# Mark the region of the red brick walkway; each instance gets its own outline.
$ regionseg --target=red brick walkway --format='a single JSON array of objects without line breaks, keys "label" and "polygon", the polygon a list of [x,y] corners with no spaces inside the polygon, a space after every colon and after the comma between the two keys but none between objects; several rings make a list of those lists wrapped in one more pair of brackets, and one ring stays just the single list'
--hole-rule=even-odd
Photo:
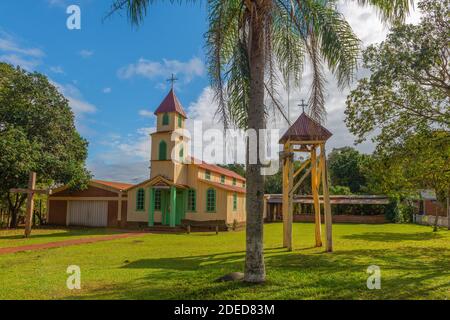
[{"label": "red brick walkway", "polygon": [[55,242],[44,243],[13,247],[0,248],[0,255],[25,251],[30,251],[68,246],[76,245],[93,243],[97,242],[114,240],[118,239],[122,239],[130,237],[143,235],[145,233],[136,232],[131,233],[126,233],[107,236],[102,236],[86,238],[67,240]]}]

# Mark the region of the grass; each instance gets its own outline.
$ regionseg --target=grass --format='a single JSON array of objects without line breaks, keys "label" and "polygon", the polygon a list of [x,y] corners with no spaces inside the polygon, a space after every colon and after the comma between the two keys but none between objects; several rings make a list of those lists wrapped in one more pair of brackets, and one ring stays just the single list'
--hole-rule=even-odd
[{"label": "grass", "polygon": [[[217,283],[213,280],[229,272],[243,271],[245,251],[245,232],[222,233],[218,235],[211,233],[175,234],[147,234],[143,236],[91,244],[4,255],[0,255],[0,299],[450,299],[450,232],[442,229],[433,234],[431,227],[412,225],[361,225],[339,224],[334,226],[334,253],[324,253],[322,249],[313,248],[314,240],[314,224],[296,223],[294,227],[294,252],[288,252],[282,248],[282,224],[269,224],[265,226],[265,254],[267,274],[267,283],[260,285],[250,285],[242,283]],[[80,265],[82,290],[69,291],[66,287],[66,268],[70,265]],[[368,275],[366,271],[369,265],[378,265],[381,269],[381,290],[367,290],[366,283]],[[34,234],[40,241],[46,239],[44,231]],[[48,232],[48,240],[53,241],[55,237],[54,229]],[[13,243],[22,239],[1,239]],[[72,230],[63,234],[68,237]],[[74,237],[82,236],[75,232]]]},{"label": "grass", "polygon": [[23,246],[33,244],[37,244],[75,239],[98,236],[116,234],[121,232],[115,229],[95,228],[73,228],[69,229],[55,228],[37,228],[32,230],[32,236],[28,239],[24,238],[24,229],[0,230],[0,248]]}]

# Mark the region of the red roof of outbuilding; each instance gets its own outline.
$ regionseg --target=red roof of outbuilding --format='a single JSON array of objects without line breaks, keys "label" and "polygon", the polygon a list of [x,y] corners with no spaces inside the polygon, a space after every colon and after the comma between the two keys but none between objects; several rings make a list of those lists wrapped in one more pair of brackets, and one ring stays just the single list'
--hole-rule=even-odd
[{"label": "red roof of outbuilding", "polygon": [[156,109],[155,114],[162,113],[171,112],[175,112],[181,115],[185,118],[187,118],[186,114],[181,104],[176,96],[174,92],[174,91],[173,87],[168,94],[164,99],[158,108]]},{"label": "red roof of outbuilding", "polygon": [[133,186],[133,184],[126,183],[120,182],[109,181],[99,180],[92,180],[92,182],[93,182],[110,187],[111,187],[118,190],[125,190]]},{"label": "red roof of outbuilding", "polygon": [[282,137],[278,143],[284,143],[289,140],[294,141],[316,141],[314,140],[324,141],[328,140],[332,135],[332,133],[320,124],[312,119],[303,112],[290,128],[286,132]]}]

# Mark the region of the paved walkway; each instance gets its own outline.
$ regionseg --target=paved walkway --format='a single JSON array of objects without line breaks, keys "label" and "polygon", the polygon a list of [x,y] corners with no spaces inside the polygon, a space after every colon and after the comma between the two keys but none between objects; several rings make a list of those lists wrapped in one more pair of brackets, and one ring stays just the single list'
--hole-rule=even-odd
[{"label": "paved walkway", "polygon": [[94,243],[103,241],[107,241],[143,235],[146,233],[138,232],[134,232],[130,233],[127,233],[105,236],[92,237],[67,240],[55,242],[42,243],[38,244],[34,244],[22,246],[12,247],[0,248],[0,255],[13,253],[25,251],[33,251],[37,250],[53,248],[69,246],[84,244]]}]

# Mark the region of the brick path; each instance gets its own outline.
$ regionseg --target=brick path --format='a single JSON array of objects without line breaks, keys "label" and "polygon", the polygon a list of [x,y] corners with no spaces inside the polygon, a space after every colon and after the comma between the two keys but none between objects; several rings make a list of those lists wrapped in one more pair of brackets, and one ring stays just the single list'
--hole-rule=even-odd
[{"label": "brick path", "polygon": [[86,238],[67,240],[55,242],[44,243],[13,247],[0,248],[0,255],[19,252],[26,251],[30,251],[68,246],[93,243],[104,241],[116,240],[117,239],[122,239],[135,236],[140,236],[144,234],[140,232],[135,232],[131,233],[127,233],[105,236],[92,237]]}]

